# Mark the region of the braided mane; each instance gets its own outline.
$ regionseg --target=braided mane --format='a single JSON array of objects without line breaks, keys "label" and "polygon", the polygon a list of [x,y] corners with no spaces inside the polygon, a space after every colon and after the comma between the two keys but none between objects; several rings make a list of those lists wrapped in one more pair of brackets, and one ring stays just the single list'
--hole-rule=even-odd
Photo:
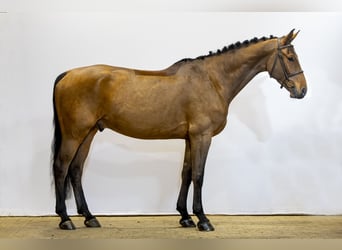
[{"label": "braided mane", "polygon": [[196,60],[203,60],[206,58],[218,55],[231,51],[245,47],[247,47],[251,44],[255,44],[261,41],[264,41],[269,40],[275,38],[272,34],[269,38],[265,37],[258,38],[256,37],[252,39],[241,42],[239,41],[228,46],[226,46],[221,49],[219,49],[215,52],[209,51],[209,54],[196,57],[197,58],[186,58],[182,59],[175,63],[176,64],[182,63],[184,62],[188,62]]}]

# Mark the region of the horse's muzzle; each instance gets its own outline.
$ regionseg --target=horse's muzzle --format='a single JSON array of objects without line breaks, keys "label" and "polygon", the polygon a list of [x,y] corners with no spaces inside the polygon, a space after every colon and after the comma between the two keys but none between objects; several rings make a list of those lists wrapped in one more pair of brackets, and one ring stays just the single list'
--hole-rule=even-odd
[{"label": "horse's muzzle", "polygon": [[303,87],[299,92],[298,90],[294,88],[295,89],[292,89],[290,96],[292,98],[301,99],[305,97],[303,96],[305,96],[307,92],[307,88],[305,87]]}]

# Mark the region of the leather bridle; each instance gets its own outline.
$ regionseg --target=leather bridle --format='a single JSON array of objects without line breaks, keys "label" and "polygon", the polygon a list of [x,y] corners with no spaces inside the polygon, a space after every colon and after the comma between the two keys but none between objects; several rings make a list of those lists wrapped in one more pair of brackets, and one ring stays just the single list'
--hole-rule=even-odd
[{"label": "leather bridle", "polygon": [[[291,44],[280,46],[280,40],[278,37],[277,43],[278,45],[277,50],[277,54],[275,59],[270,73],[269,72],[270,77],[274,78],[273,76],[273,72],[277,63],[278,59],[279,60],[281,67],[282,70],[286,80],[286,86],[289,88],[291,87],[287,84],[288,83],[292,82],[290,78],[300,74],[302,74],[305,72],[302,70],[295,72],[292,73],[288,72],[287,68],[285,64],[282,52],[283,49],[288,48],[293,48],[293,45]],[[281,88],[285,87],[284,86],[284,84],[282,81],[281,83]]]}]

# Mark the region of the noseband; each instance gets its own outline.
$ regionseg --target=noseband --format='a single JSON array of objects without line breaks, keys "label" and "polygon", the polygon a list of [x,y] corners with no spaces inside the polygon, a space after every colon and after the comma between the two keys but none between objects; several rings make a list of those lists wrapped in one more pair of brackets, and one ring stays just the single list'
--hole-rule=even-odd
[{"label": "noseband", "polygon": [[[293,46],[292,44],[288,44],[283,46],[280,46],[280,41],[278,37],[277,44],[278,44],[277,51],[277,55],[275,59],[270,73],[269,72],[270,77],[274,78],[273,76],[273,72],[275,68],[277,61],[279,60],[281,67],[287,83],[292,81],[290,79],[290,78],[300,74],[303,74],[304,71],[302,70],[292,73],[288,72],[288,71],[285,64],[282,52],[282,49],[289,48],[293,48]],[[281,88],[283,88],[284,87],[284,83],[281,82]],[[288,84],[287,87],[289,87]]]}]

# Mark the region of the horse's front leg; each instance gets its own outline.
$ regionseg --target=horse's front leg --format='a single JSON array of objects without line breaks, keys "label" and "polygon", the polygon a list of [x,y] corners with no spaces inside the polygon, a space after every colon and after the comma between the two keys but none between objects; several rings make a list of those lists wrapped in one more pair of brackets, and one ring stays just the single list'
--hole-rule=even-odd
[{"label": "horse's front leg", "polygon": [[211,134],[206,134],[204,135],[198,135],[190,137],[190,146],[192,165],[192,178],[194,190],[193,205],[193,210],[194,214],[198,217],[199,221],[197,226],[200,231],[214,231],[214,227],[212,226],[210,222],[207,218],[204,213],[202,202],[202,189],[205,165],[209,148],[211,143]]},{"label": "horse's front leg", "polygon": [[187,200],[189,188],[192,178],[192,166],[191,161],[190,146],[190,142],[188,138],[184,141],[186,142],[184,160],[182,174],[182,181],[177,203],[177,210],[180,212],[181,216],[180,224],[184,227],[196,227],[196,226],[188,212],[187,207]]}]

